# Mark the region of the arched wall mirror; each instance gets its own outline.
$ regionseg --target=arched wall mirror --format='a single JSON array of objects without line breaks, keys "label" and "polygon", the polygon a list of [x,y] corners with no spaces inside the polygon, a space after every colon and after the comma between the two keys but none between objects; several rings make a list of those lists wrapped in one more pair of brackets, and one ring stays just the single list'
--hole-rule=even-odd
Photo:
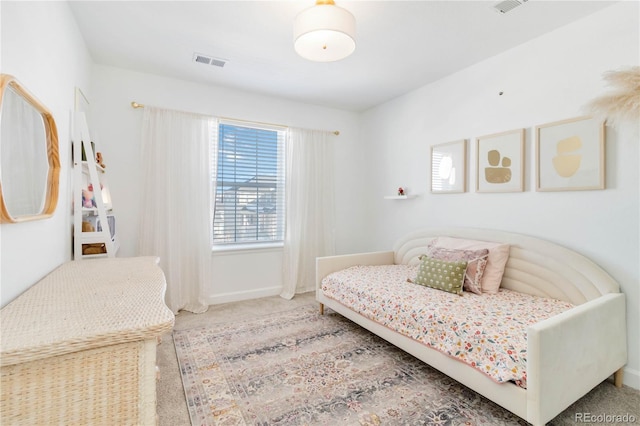
[{"label": "arched wall mirror", "polygon": [[0,223],[9,223],[43,219],[51,216],[55,210],[58,198],[60,165],[57,129],[52,115],[47,108],[33,96],[12,76],[0,73]]}]

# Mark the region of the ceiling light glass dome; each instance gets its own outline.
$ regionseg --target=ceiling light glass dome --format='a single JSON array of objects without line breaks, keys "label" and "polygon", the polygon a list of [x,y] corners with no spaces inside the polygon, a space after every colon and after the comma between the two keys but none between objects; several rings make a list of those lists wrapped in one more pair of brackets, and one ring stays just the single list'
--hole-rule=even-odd
[{"label": "ceiling light glass dome", "polygon": [[356,25],[354,16],[348,11],[335,5],[334,0],[317,0],[316,5],[301,12],[296,18],[294,24],[294,48],[300,56],[311,61],[326,62],[337,61],[346,57],[353,53],[355,49],[355,29]]}]

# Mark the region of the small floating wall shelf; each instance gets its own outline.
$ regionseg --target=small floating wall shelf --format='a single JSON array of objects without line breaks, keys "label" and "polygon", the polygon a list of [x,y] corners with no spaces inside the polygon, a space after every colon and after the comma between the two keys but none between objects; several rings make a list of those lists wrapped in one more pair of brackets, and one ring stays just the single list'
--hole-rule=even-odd
[{"label": "small floating wall shelf", "polygon": [[397,200],[403,200],[415,198],[418,196],[414,194],[410,195],[398,195],[384,196],[384,199]]}]

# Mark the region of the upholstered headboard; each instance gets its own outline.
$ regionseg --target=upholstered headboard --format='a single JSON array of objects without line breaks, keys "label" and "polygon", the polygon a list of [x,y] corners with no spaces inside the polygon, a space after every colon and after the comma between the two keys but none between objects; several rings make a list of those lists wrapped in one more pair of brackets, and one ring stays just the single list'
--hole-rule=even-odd
[{"label": "upholstered headboard", "polygon": [[399,239],[394,246],[395,264],[413,264],[419,262],[418,257],[425,253],[427,246],[435,237],[442,236],[506,243],[510,244],[510,255],[505,270],[501,287],[528,294],[550,297],[570,302],[577,305],[609,293],[620,291],[618,283],[600,267],[581,254],[551,242],[525,235],[500,231],[471,228],[435,228],[414,231]]}]

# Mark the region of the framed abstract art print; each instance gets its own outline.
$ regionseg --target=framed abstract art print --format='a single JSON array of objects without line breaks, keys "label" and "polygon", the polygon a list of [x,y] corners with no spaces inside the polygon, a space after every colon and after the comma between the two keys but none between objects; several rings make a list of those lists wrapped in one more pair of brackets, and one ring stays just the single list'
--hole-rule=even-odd
[{"label": "framed abstract art print", "polygon": [[476,192],[520,192],[524,190],[524,128],[480,137],[476,138]]},{"label": "framed abstract art print", "polygon": [[605,127],[603,121],[590,117],[579,117],[536,126],[536,191],[560,191],[605,189]]},{"label": "framed abstract art print", "polygon": [[466,191],[466,156],[467,139],[431,146],[431,193],[460,193]]}]

